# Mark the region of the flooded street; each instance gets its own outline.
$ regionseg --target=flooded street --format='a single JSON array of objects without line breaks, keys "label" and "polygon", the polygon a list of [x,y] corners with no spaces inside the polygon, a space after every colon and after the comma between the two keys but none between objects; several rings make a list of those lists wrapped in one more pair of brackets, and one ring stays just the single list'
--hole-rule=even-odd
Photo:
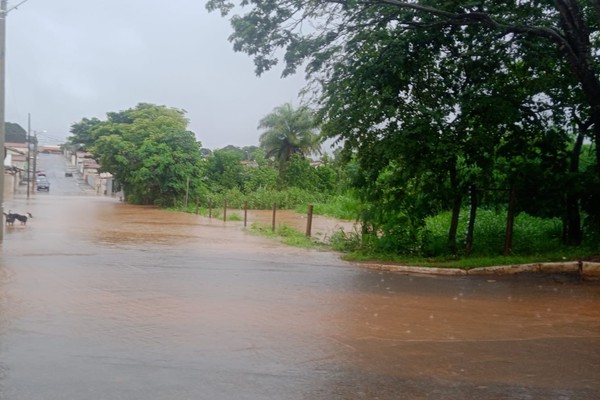
[{"label": "flooded street", "polygon": [[133,399],[138,400],[254,399],[600,399],[600,283],[543,277],[449,277],[413,276],[364,269],[339,260],[336,254],[285,247],[271,240],[245,233],[240,223],[225,223],[219,220],[124,204],[113,198],[97,197],[73,178],[64,178],[60,156],[42,155],[40,162],[47,169],[52,188],[49,193],[34,193],[28,200],[22,192],[5,200],[5,209],[35,216],[23,226],[6,227],[0,262],[0,400],[28,400]]}]

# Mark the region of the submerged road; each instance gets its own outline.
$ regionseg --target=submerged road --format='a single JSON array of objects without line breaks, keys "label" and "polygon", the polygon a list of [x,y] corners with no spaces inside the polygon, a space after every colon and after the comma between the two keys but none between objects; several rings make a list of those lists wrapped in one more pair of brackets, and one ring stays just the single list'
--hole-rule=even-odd
[{"label": "submerged road", "polygon": [[600,284],[544,276],[508,278],[412,276],[364,269],[341,261],[336,254],[285,247],[272,241],[245,233],[239,224],[125,204],[113,198],[97,197],[74,179],[61,176],[64,162],[60,156],[45,155],[39,162],[47,169],[52,186],[50,193],[16,194],[5,202],[5,209],[34,214],[27,224],[6,228],[0,256],[0,400],[160,399],[169,400],[198,399],[595,399],[600,398]]}]

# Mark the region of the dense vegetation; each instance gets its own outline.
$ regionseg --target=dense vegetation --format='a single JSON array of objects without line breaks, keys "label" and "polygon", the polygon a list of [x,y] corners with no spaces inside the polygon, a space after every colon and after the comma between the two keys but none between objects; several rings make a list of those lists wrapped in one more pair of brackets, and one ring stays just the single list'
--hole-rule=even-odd
[{"label": "dense vegetation", "polygon": [[188,123],[183,111],[162,106],[142,103],[133,108],[124,111],[108,113],[105,121],[86,118],[72,125],[70,143],[74,149],[91,151],[102,167],[103,171],[112,173],[116,180],[121,186],[127,201],[137,204],[150,204],[163,205],[170,204],[186,195],[202,192],[201,175],[201,160],[200,145],[192,132],[186,130]]},{"label": "dense vegetation", "polygon": [[[259,75],[278,64],[277,54],[283,54],[284,76],[305,65],[313,108],[282,105],[259,121],[259,147],[203,149],[188,129],[183,111],[142,104],[133,109],[108,114],[108,120],[86,119],[73,125],[71,141],[91,150],[105,169],[117,176],[130,202],[161,205],[228,204],[232,207],[270,208],[274,202],[284,209],[315,202],[317,212],[344,213],[360,220],[361,230],[334,237],[335,246],[375,254],[452,258],[465,255],[515,254],[572,256],[599,252],[600,240],[600,5],[586,0],[562,0],[558,2],[498,2],[354,1],[244,1],[210,0],[206,7],[226,15],[234,10],[242,14],[232,16],[234,49],[252,55]],[[324,154],[316,167],[310,158],[319,155],[319,139],[332,138],[342,147],[332,156]]]},{"label": "dense vegetation", "polygon": [[[102,165],[102,169],[113,173],[123,187],[127,200],[137,204],[152,204],[172,207],[197,213],[198,208],[221,208],[225,203],[232,208],[270,209],[274,203],[280,208],[295,208],[304,213],[308,204],[315,204],[315,213],[366,222],[382,203],[365,200],[364,173],[356,156],[347,163],[339,149],[331,156],[325,152],[316,163],[306,156],[315,152],[314,137],[292,151],[277,150],[274,139],[260,141],[261,146],[236,147],[232,145],[216,150],[203,149],[190,132],[186,131],[187,122],[182,111],[149,104],[139,104],[135,108],[115,113],[108,113],[106,121],[84,119],[72,127],[71,147],[91,150]],[[370,230],[334,234],[332,242],[336,249],[358,251],[368,257],[391,257],[395,255],[433,257],[464,254],[464,246],[453,252],[448,249],[447,235],[453,215],[450,207],[444,208],[443,201],[424,203],[429,193],[416,193],[421,197],[422,205],[407,195],[407,204],[413,201],[414,215],[407,219],[405,209],[399,208],[395,219],[388,223],[394,234],[381,230],[375,234]],[[584,245],[575,250],[563,247],[564,235],[560,218],[523,212],[518,213],[514,225],[515,243],[512,250],[513,254],[542,256],[557,259],[584,255],[594,250],[594,232],[584,237]],[[479,214],[474,227],[473,255],[489,257],[502,252],[505,228],[506,208],[502,193],[492,190],[490,195],[480,196]],[[470,212],[464,208],[457,224],[457,243],[466,244]],[[382,173],[377,179],[382,188],[392,193],[398,186],[385,181],[393,176]],[[290,138],[268,129],[260,138],[267,137],[266,132],[279,139],[282,150],[290,146]],[[583,170],[594,163],[587,144],[582,151]],[[264,157],[268,148],[275,154],[289,154],[283,161],[275,156]],[[303,142],[293,139],[298,131],[289,131],[294,143]],[[270,117],[281,115],[279,106]],[[419,215],[418,206],[424,210]],[[285,236],[294,237],[289,231]],[[379,212],[392,212],[388,209]]]},{"label": "dense vegetation", "polygon": [[[354,1],[305,1],[239,2],[211,0],[206,7],[226,15],[233,11],[231,40],[235,49],[253,57],[258,75],[278,64],[277,54],[283,54],[284,75],[294,73],[301,65],[306,67],[323,133],[343,144],[345,160],[357,167],[349,176],[363,206],[360,215],[362,226],[357,246],[397,254],[472,254],[484,247],[503,254],[534,251],[519,231],[524,225],[545,226],[534,221],[550,221],[552,239],[546,242],[598,249],[600,225],[600,6],[584,0],[565,0],[558,2],[498,2]],[[494,230],[496,244],[482,247],[480,223],[490,211],[503,220],[503,231]],[[444,214],[445,239],[431,233],[430,220]]]},{"label": "dense vegetation", "polygon": [[27,141],[27,131],[18,124],[17,123],[5,122],[5,142],[8,143],[14,142],[19,143],[23,143]]},{"label": "dense vegetation", "polygon": [[226,200],[230,207],[271,208],[274,202],[281,208],[291,208],[312,202],[325,202],[328,196],[344,191],[343,167],[326,154],[316,163],[307,156],[321,151],[313,113],[305,108],[295,109],[289,104],[278,107],[259,123],[266,130],[260,137],[260,146],[237,147],[232,145],[217,150],[203,149],[193,133],[187,130],[188,122],[183,111],[162,106],[142,103],[128,110],[107,113],[107,120],[85,118],[71,126],[70,147],[74,150],[88,150],[98,160],[102,171],[112,173],[129,202],[136,204],[152,204],[162,206],[222,205]]}]

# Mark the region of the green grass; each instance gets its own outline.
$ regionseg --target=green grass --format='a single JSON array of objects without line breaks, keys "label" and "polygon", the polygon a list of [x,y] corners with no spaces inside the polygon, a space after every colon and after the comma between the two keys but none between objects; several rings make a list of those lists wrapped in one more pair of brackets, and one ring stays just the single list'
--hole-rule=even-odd
[{"label": "green grass", "polygon": [[227,221],[242,221],[243,219],[243,217],[239,215],[240,214],[233,212],[235,213],[228,213],[227,216]]},{"label": "green grass", "polygon": [[331,248],[327,244],[319,241],[314,238],[308,237],[304,234],[297,231],[285,224],[282,224],[276,227],[275,231],[272,230],[272,227],[264,224],[254,223],[250,226],[250,232],[261,236],[272,238],[290,246],[303,248],[318,249],[326,249]]},{"label": "green grass", "polygon": [[395,255],[369,254],[357,252],[344,254],[343,259],[354,262],[392,264],[426,267],[457,268],[464,269],[470,269],[482,267],[550,262],[573,261],[586,258],[589,254],[576,252],[568,253],[522,256],[474,256],[463,258],[435,258],[413,257],[406,257]]},{"label": "green grass", "polygon": [[[576,261],[585,258],[591,254],[584,249],[576,248],[567,248],[551,253],[521,256],[516,255],[506,256],[488,256],[454,257],[410,257],[394,254],[373,253],[357,251],[352,251],[344,254],[342,259],[354,262],[392,264],[426,267],[452,268],[469,269],[493,266],[526,264],[533,263],[569,261]],[[338,250],[330,242],[326,243],[307,237],[303,234],[284,224],[279,226],[273,231],[271,226],[255,223],[250,228],[250,232],[279,241],[290,246],[326,250]]]},{"label": "green grass", "polygon": [[[344,220],[355,220],[359,214],[360,210],[360,202],[351,196],[345,195],[330,196],[326,202],[314,202],[313,214],[317,215],[321,215]],[[306,214],[308,209],[308,204],[299,204],[294,210],[302,214]]]},{"label": "green grass", "polygon": [[501,211],[487,210],[480,210],[476,221],[473,253],[467,257],[460,250],[464,244],[467,219],[467,214],[463,209],[459,226],[457,242],[459,247],[459,254],[453,255],[448,252],[447,235],[451,214],[447,212],[428,218],[421,234],[422,240],[420,254],[387,254],[378,247],[377,240],[366,240],[357,233],[346,233],[332,237],[332,245],[334,249],[344,252],[344,259],[357,262],[368,262],[391,263],[418,266],[461,268],[467,269],[490,266],[524,264],[544,262],[575,261],[599,254],[598,242],[590,238],[581,246],[568,246],[561,243],[561,223],[558,219],[539,218],[522,213],[517,216],[514,229],[513,248],[509,256],[502,256],[506,213]]},{"label": "green grass", "polygon": [[[448,255],[446,238],[451,214],[446,212],[427,219],[423,233],[422,252],[421,256],[394,254],[386,254],[371,243],[365,243],[358,232],[334,234],[326,243],[315,238],[309,238],[285,224],[279,224],[274,232],[270,225],[253,223],[248,232],[277,240],[287,245],[296,247],[339,251],[344,253],[343,258],[349,261],[399,264],[404,265],[471,269],[479,267],[547,262],[573,261],[599,254],[598,240],[576,247],[562,245],[560,241],[561,225],[557,219],[546,219],[533,217],[523,213],[518,215],[515,224],[513,253],[508,256],[501,256],[505,225],[505,211],[478,210],[473,254],[467,257],[460,253],[456,255]],[[337,196],[327,203],[314,203],[314,211],[315,215],[326,215],[341,219],[354,219],[360,204],[348,196]],[[458,241],[459,248],[463,245],[468,213],[463,209],[460,220]],[[222,219],[222,208],[212,208],[212,218]],[[243,219],[236,212],[227,215],[229,221],[239,221]],[[196,214],[195,206],[190,206],[185,210],[177,210]],[[208,209],[200,208],[198,214],[208,216]],[[296,208],[297,212],[306,213],[306,205]]]}]

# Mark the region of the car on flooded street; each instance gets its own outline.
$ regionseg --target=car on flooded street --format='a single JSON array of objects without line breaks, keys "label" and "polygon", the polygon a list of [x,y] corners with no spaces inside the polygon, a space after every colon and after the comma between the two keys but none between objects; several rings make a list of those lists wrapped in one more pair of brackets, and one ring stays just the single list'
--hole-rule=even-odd
[{"label": "car on flooded street", "polygon": [[48,180],[44,177],[39,177],[36,182],[37,191],[49,191],[50,189],[50,184]]}]

